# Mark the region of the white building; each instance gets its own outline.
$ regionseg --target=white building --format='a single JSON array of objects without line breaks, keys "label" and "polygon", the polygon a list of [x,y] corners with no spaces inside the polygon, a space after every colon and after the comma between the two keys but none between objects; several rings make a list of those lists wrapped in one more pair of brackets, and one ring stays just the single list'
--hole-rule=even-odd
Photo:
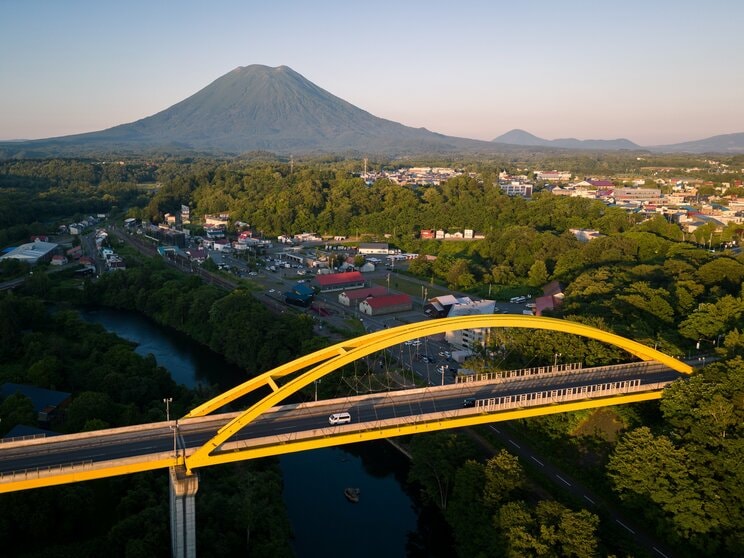
[{"label": "white building", "polygon": [[[488,342],[489,328],[476,328],[478,329],[459,330],[446,332],[445,339],[454,347],[463,350],[467,350],[472,348],[477,345],[484,345]],[[482,300],[480,301],[472,301],[462,304],[454,304],[448,313],[448,317],[478,315],[493,314],[495,310],[495,301],[489,300]]]}]

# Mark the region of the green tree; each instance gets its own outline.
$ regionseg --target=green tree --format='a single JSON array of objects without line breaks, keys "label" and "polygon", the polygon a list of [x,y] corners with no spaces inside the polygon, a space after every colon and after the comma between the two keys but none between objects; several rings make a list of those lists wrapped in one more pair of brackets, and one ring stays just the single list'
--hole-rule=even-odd
[{"label": "green tree", "polygon": [[411,439],[411,450],[412,460],[409,475],[410,480],[421,484],[427,497],[438,507],[442,510],[446,510],[455,480],[456,473],[460,465],[474,454],[471,446],[466,444],[460,436],[449,432],[437,432],[432,434],[415,436]]},{"label": "green tree", "polygon": [[512,493],[523,486],[525,482],[525,475],[517,457],[504,450],[500,450],[499,452],[488,460],[485,467],[485,472],[484,493],[483,497],[484,501],[491,509],[495,509],[499,504],[507,500]]},{"label": "green tree", "polygon": [[3,432],[6,432],[16,425],[37,426],[37,416],[34,410],[32,401],[27,397],[19,393],[15,393],[6,397],[0,404],[0,418],[2,418],[2,422],[0,426]]},{"label": "green tree", "polygon": [[536,260],[530,269],[528,277],[528,284],[535,287],[540,287],[546,284],[548,280],[548,272],[544,260]]}]

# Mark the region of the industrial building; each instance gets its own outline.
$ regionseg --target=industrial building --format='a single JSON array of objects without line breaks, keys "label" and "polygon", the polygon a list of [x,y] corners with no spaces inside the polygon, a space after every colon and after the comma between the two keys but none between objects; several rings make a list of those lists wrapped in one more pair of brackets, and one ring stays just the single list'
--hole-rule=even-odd
[{"label": "industrial building", "polygon": [[50,262],[58,247],[59,244],[42,241],[37,239],[33,242],[21,245],[0,257],[0,260],[13,259],[25,262],[32,265],[45,262]]}]

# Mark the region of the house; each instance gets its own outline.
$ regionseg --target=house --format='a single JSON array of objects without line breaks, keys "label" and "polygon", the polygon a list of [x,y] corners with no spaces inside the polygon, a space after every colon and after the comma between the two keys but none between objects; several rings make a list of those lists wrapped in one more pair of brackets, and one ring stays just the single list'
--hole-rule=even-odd
[{"label": "house", "polygon": [[219,227],[226,228],[229,223],[229,214],[225,213],[219,214],[209,214],[204,216],[204,221],[205,227]]},{"label": "house", "polygon": [[63,255],[53,255],[51,261],[51,265],[59,266],[63,265],[67,263],[67,258]]},{"label": "house", "polygon": [[447,317],[452,307],[459,304],[469,304],[473,301],[468,297],[457,298],[453,295],[445,295],[433,298],[428,300],[423,309],[424,313],[430,317],[435,318],[440,318]]},{"label": "house", "polygon": [[411,310],[413,306],[412,300],[410,296],[406,294],[387,294],[379,297],[369,298],[363,301],[359,305],[359,309],[361,313],[371,316],[407,311]]},{"label": "house", "polygon": [[365,280],[360,272],[356,271],[351,272],[317,275],[314,279],[321,292],[341,291],[349,289],[353,289],[362,288],[366,286]]},{"label": "house", "polygon": [[315,294],[314,290],[305,282],[294,284],[289,291],[283,293],[286,303],[299,306],[308,307],[311,305]]},{"label": "house", "polygon": [[372,287],[355,289],[341,292],[338,296],[338,302],[343,305],[349,307],[353,306],[356,307],[361,301],[371,297],[380,297],[388,294],[388,290],[384,287],[380,286],[376,286]]},{"label": "house", "polygon": [[558,281],[552,281],[543,287],[543,296],[537,297],[535,300],[535,316],[541,316],[544,311],[550,311],[561,305],[563,301],[564,295],[562,291],[562,287]]},{"label": "house", "polygon": [[71,248],[66,251],[66,255],[69,259],[78,260],[82,255],[82,251],[81,246],[78,245]]}]

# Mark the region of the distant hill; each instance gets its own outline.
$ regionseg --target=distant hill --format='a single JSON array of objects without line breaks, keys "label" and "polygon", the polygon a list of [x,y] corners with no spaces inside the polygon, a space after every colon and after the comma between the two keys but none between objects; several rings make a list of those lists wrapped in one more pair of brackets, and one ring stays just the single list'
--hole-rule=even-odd
[{"label": "distant hill", "polygon": [[744,153],[744,133],[734,133],[714,136],[704,139],[674,144],[648,147],[647,149],[657,152],[678,153]]},{"label": "distant hill", "polygon": [[450,137],[376,117],[325,91],[286,66],[272,68],[260,64],[237,68],[186,99],[152,116],[101,131],[12,145],[32,152],[42,150],[115,150],[134,151],[144,149],[237,153],[252,151],[269,151],[277,153],[361,151],[365,152],[398,153],[448,152],[480,150],[494,151],[488,142]]},{"label": "distant hill", "polygon": [[573,138],[564,138],[552,140],[548,140],[538,137],[523,130],[518,129],[514,129],[492,140],[494,142],[516,145],[546,147],[566,149],[609,150],[638,150],[643,149],[638,145],[628,140],[623,138],[611,140],[580,140]]},{"label": "distant hill", "polygon": [[744,153],[744,133],[738,133],[714,136],[706,139],[666,145],[652,146],[640,146],[624,138],[611,140],[580,140],[572,138],[566,138],[551,140],[540,138],[521,129],[514,129],[494,139],[494,142],[519,146],[570,149],[583,149],[604,151],[625,150],[642,150],[663,153]]}]

